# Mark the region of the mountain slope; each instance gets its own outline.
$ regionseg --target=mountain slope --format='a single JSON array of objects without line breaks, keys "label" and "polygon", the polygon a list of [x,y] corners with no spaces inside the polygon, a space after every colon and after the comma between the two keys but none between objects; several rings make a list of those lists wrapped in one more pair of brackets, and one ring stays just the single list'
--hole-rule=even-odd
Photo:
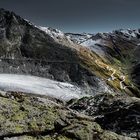
[{"label": "mountain slope", "polygon": [[[0,11],[0,43],[1,41],[0,51],[1,65],[0,72],[7,73],[29,74],[37,76],[40,76],[60,81],[73,83],[79,86],[89,94],[93,94],[103,92],[123,92],[135,96],[139,96],[139,92],[137,83],[134,77],[131,76],[131,73],[133,73],[134,62],[139,63],[139,58],[138,54],[139,50],[138,43],[139,45],[139,31],[115,31],[111,33],[101,33],[94,35],[88,34],[78,35],[78,41],[73,41],[72,36],[76,39],[74,34],[65,34],[60,31],[55,29],[42,27],[38,27],[27,21],[18,16],[12,12],[6,11],[2,8]],[[83,41],[81,43],[79,39]]]},{"label": "mountain slope", "polygon": [[[139,46],[140,42],[139,36],[140,34],[139,30],[117,30],[110,33],[100,33],[93,35],[90,34],[90,37],[88,34],[83,40],[83,35],[79,35],[78,41],[80,37],[82,38],[82,42],[78,43],[85,47],[90,49],[95,54],[99,55],[102,60],[96,61],[102,68],[112,72],[112,76],[107,80],[109,80],[109,84],[115,84],[115,83],[118,78],[121,83],[119,84],[122,90],[132,90],[133,94],[136,90],[136,95],[137,94],[139,86],[139,80],[138,67],[140,60],[139,54],[140,50]],[[76,35],[68,33],[70,34],[65,34],[70,37]],[[73,37],[70,39],[73,40]]]},{"label": "mountain slope", "polygon": [[0,72],[4,73],[29,74],[37,76],[40,76],[53,79],[60,81],[67,82],[72,82],[77,84],[90,93],[93,93],[93,90],[101,92],[106,91],[112,90],[107,85],[101,78],[96,76],[92,71],[87,68],[83,62],[82,58],[83,58],[84,51],[88,51],[85,53],[90,53],[90,50],[84,48],[66,39],[66,37],[59,39],[53,38],[50,34],[40,30],[40,27],[37,27],[25,20],[11,12],[0,9],[0,29],[1,33],[0,44],[1,44],[0,48],[0,56],[1,60],[0,64],[1,64]]}]

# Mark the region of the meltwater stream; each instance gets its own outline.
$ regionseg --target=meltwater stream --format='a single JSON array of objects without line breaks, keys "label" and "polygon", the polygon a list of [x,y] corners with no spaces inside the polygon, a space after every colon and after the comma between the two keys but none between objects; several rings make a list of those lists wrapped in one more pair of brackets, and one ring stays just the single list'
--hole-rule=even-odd
[{"label": "meltwater stream", "polygon": [[83,96],[80,88],[74,85],[68,83],[62,82],[60,82],[44,78],[33,76],[26,75],[8,74],[0,74],[0,89],[5,91],[9,91],[24,92],[29,94],[30,93],[34,94],[43,95],[49,96],[64,100],[69,100],[73,98],[79,98]]}]

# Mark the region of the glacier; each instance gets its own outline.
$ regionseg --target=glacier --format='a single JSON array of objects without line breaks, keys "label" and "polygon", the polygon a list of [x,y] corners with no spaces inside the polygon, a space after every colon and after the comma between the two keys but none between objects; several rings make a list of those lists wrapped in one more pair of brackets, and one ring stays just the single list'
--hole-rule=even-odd
[{"label": "glacier", "polygon": [[44,95],[56,98],[62,100],[69,100],[75,98],[80,98],[83,96],[85,96],[82,92],[80,88],[72,84],[67,83],[63,82],[59,82],[54,80],[46,79],[48,78],[43,78],[35,76],[27,75],[9,74],[0,74],[0,89],[4,91],[11,91],[22,92],[30,94]]}]

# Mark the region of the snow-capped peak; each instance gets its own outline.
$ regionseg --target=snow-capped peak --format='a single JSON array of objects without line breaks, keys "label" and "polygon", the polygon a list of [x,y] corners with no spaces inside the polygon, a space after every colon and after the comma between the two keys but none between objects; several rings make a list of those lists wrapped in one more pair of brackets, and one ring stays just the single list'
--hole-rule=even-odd
[{"label": "snow-capped peak", "polygon": [[136,38],[138,34],[139,36],[140,34],[139,30],[125,29],[119,29],[121,30],[117,30],[114,32],[119,32],[126,37],[130,39],[132,38]]},{"label": "snow-capped peak", "polygon": [[40,29],[48,34],[53,38],[56,37],[54,38],[59,37],[64,37],[64,33],[57,29],[54,29],[50,27],[45,27],[39,26],[39,30]]},{"label": "snow-capped peak", "polygon": [[78,44],[80,44],[85,41],[91,38],[93,35],[85,33],[79,34],[70,33],[66,33],[66,36],[74,42]]},{"label": "snow-capped peak", "polygon": [[74,42],[67,36],[61,31],[60,30],[49,27],[45,27],[39,26],[38,28],[43,31],[54,39],[55,41],[60,42],[65,44],[65,43],[69,44],[73,44]]}]

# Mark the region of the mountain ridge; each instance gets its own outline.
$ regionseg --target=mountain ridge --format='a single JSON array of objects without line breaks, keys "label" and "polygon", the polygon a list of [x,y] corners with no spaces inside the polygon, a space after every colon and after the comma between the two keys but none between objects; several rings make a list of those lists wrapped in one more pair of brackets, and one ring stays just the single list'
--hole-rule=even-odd
[{"label": "mountain ridge", "polygon": [[[8,12],[8,16],[12,16],[12,20],[10,20],[7,24],[6,20],[7,18],[2,12],[3,20],[2,22],[4,25],[5,32],[0,35],[3,35],[2,40],[2,46],[3,50],[1,53],[1,59],[10,58],[11,58],[11,61],[9,60],[12,68],[8,70],[2,69],[3,73],[4,71],[8,71],[11,73],[26,73],[23,71],[27,71],[27,73],[31,74],[31,73],[35,75],[36,76],[44,76],[49,78],[54,77],[53,79],[61,81],[75,82],[76,84],[83,85],[91,90],[93,86],[98,89],[102,87],[98,86],[102,80],[93,75],[91,71],[81,65],[83,54],[82,52],[87,51],[91,52],[90,51],[76,44],[70,43],[65,40],[60,41],[53,38],[50,35],[36,27],[24,20],[23,24],[19,23],[24,19],[21,19],[17,16],[17,19],[15,13],[13,18],[13,13]],[[48,64],[47,61],[57,61],[72,62],[76,63],[75,64],[63,63],[65,64],[58,63],[54,63]],[[24,65],[21,65],[18,60],[24,60],[26,61]],[[7,65],[7,60],[4,60],[4,63],[2,60],[3,65]],[[19,69],[13,69],[13,67],[17,67],[17,64],[19,65]],[[36,65],[39,61],[39,59],[41,61],[41,65]],[[34,60],[32,61],[34,62],[28,62],[28,59]],[[11,64],[15,61],[17,61],[16,64]],[[44,69],[49,69],[45,73]],[[91,80],[96,81],[96,86],[94,82],[90,82],[93,81]],[[18,17],[21,21],[18,22]],[[25,68],[22,66],[27,65]],[[90,88],[89,84],[92,85]],[[75,76],[77,74],[80,76]],[[10,24],[9,26],[9,22],[11,22]],[[37,59],[38,61],[36,62],[35,62]],[[64,64],[66,65],[64,68]],[[29,69],[30,67],[31,71]]]},{"label": "mountain ridge", "polygon": [[[46,61],[56,61],[74,62],[79,65],[77,70],[77,65],[74,65],[74,70],[67,69],[67,67],[72,68],[69,64],[64,64],[66,65],[65,70],[61,69],[65,68],[61,65],[54,66],[53,64],[49,65],[45,65],[45,67],[53,67],[45,75],[50,78],[50,77],[54,77],[55,80],[74,82],[86,87],[86,90],[89,89],[90,93],[96,89],[100,91],[100,88],[103,86],[109,92],[115,90],[115,92],[122,92],[122,90],[130,95],[134,94],[139,97],[139,92],[137,86],[134,85],[133,81],[137,81],[135,79],[132,81],[127,75],[124,79],[124,74],[123,67],[128,67],[132,66],[133,62],[139,61],[138,54],[132,57],[127,54],[127,51],[133,51],[137,52],[139,42],[140,42],[138,38],[139,32],[135,30],[133,31],[127,30],[127,32],[123,30],[118,31],[114,31],[111,33],[99,33],[94,35],[84,34],[85,40],[82,37],[83,42],[81,44],[74,42],[68,34],[65,34],[60,31],[56,29],[39,27],[28,21],[23,19],[12,12],[6,11],[2,9],[1,12],[1,24],[5,29],[1,28],[1,40],[5,48],[1,47],[4,50],[1,52],[1,58],[6,58],[7,56],[15,60],[15,58],[18,59],[28,58],[32,60],[39,60],[44,61],[42,64]],[[78,75],[81,70],[81,75],[78,79],[74,77],[76,70]],[[36,75],[39,72],[30,72]],[[86,72],[83,77],[82,71],[86,71]],[[56,74],[61,73],[63,72],[62,76]],[[32,63],[28,62],[32,65],[29,67],[33,68]],[[44,76],[44,71],[41,75],[39,76]],[[55,49],[51,49],[54,47],[55,45]],[[115,78],[112,76],[116,75]],[[130,58],[135,60],[130,60]],[[29,73],[30,74],[29,70],[27,70]],[[128,45],[128,47],[124,46]],[[116,68],[119,67],[119,69]]]}]

